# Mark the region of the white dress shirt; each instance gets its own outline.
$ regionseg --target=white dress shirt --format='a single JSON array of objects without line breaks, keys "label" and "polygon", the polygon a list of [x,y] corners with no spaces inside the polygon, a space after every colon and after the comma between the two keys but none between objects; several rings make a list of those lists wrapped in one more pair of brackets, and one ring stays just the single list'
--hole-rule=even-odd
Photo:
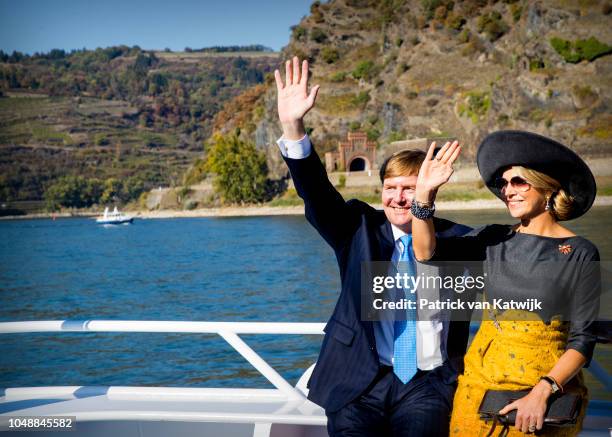
[{"label": "white dress shirt", "polygon": [[[443,363],[440,347],[441,341],[442,323],[438,321],[417,321],[417,367],[422,370],[431,370]],[[392,366],[393,362],[394,338],[394,321],[373,322],[374,331],[379,360],[381,364]],[[304,159],[310,155],[312,148],[310,138],[306,135],[299,140],[288,140],[281,137],[277,142],[283,156],[293,159]],[[392,224],[392,228],[395,245],[391,261],[397,265],[403,247],[400,237],[407,234]]]}]

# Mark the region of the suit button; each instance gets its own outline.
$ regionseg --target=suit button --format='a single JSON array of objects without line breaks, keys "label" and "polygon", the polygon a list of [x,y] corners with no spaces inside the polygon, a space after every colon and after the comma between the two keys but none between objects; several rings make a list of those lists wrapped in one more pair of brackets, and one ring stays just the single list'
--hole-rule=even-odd
[{"label": "suit button", "polygon": [[375,347],[371,346],[368,348],[372,351],[375,349],[373,348]]}]

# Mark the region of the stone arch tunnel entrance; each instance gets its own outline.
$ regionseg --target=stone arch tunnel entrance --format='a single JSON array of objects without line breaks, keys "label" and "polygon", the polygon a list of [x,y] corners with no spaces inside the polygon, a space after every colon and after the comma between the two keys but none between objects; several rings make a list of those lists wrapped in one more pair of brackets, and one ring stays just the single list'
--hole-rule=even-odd
[{"label": "stone arch tunnel entrance", "polygon": [[349,169],[350,172],[359,171],[364,171],[368,169],[367,161],[364,158],[360,157],[356,157],[350,162]]}]

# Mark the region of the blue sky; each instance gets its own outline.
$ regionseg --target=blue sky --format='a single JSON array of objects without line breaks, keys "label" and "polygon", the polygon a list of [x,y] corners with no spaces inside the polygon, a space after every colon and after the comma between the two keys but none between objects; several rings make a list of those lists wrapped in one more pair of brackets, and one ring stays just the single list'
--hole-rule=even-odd
[{"label": "blue sky", "polygon": [[27,53],[46,52],[53,48],[68,49],[105,47],[118,44],[138,45],[144,49],[163,49],[182,50],[186,47],[198,48],[217,45],[237,45],[262,44],[277,50],[288,43],[290,34],[289,27],[298,23],[304,15],[308,14],[312,0],[251,0],[177,0],[171,1],[149,0],[101,0],[97,1],[81,0],[0,0],[0,49],[9,52],[16,50]]}]

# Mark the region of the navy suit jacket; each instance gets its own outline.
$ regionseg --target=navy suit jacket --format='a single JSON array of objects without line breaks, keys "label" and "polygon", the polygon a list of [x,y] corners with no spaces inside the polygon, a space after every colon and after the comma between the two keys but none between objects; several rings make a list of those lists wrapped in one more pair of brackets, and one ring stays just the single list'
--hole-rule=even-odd
[{"label": "navy suit jacket", "polygon": [[[369,261],[390,261],[395,245],[391,225],[383,212],[355,199],[346,202],[329,181],[325,170],[313,147],[310,155],[303,159],[284,158],[290,170],[298,195],[304,200],[306,218],[334,250],[340,270],[342,289],[333,313],[325,328],[325,333],[319,357],[308,384],[309,392],[308,398],[330,412],[335,412],[362,394],[375,378],[379,370],[379,362],[372,322],[361,319],[361,263]],[[441,337],[441,351],[444,364],[431,372],[439,372],[439,378],[434,378],[454,388],[457,375],[462,369],[469,331],[469,322],[444,321]],[[458,235],[468,232],[470,228],[445,220],[435,219],[436,232]]]}]

